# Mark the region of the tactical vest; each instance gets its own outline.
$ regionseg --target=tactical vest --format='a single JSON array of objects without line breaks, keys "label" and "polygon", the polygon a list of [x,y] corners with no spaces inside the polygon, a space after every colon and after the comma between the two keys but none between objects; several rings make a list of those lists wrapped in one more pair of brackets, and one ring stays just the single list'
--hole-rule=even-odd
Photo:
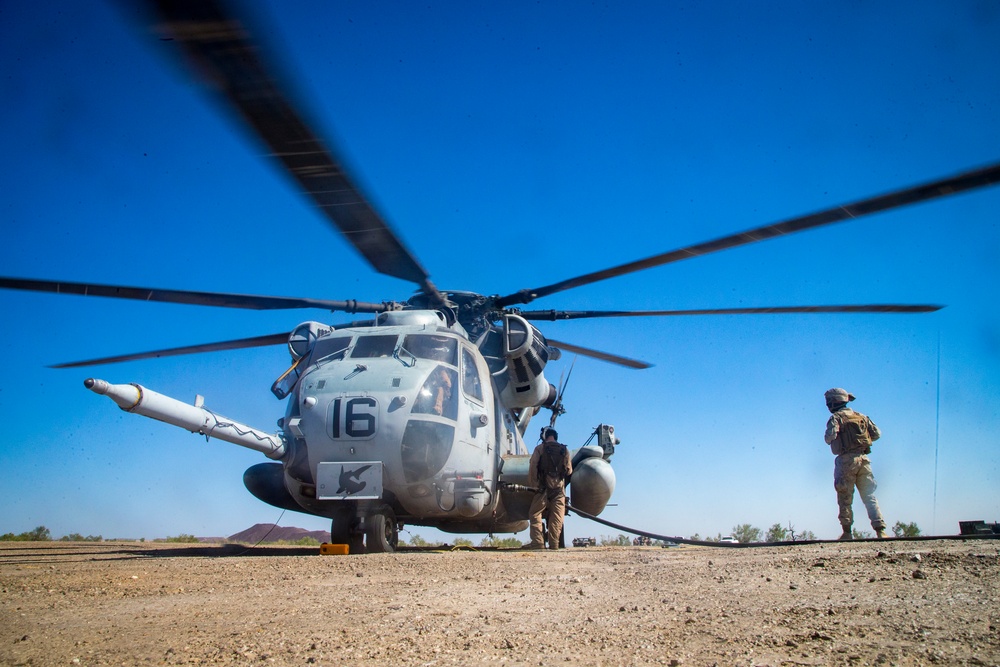
[{"label": "tactical vest", "polygon": [[539,487],[551,489],[561,487],[569,472],[566,466],[566,446],[557,442],[545,442],[539,458],[537,468]]},{"label": "tactical vest", "polygon": [[839,413],[839,432],[838,437],[833,444],[840,443],[841,452],[833,452],[837,454],[844,453],[857,454],[866,453],[870,450],[872,439],[867,427],[867,418],[862,414],[853,411],[849,413]]}]

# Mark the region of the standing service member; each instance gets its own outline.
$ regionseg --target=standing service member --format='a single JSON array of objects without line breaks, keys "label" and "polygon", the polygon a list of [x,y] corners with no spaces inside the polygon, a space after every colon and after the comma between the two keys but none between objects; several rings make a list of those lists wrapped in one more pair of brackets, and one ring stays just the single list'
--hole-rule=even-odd
[{"label": "standing service member", "polygon": [[550,549],[557,549],[563,525],[566,504],[565,495],[565,483],[572,473],[572,462],[567,447],[558,442],[558,433],[549,426],[542,430],[542,442],[536,447],[532,455],[529,466],[529,485],[537,489],[529,510],[530,520],[530,548],[537,549],[545,548],[542,527],[543,513],[547,526],[548,545]]},{"label": "standing service member", "polygon": [[876,484],[867,455],[871,452],[871,444],[880,438],[881,432],[868,416],[846,407],[848,402],[855,400],[855,396],[841,388],[832,388],[825,392],[826,405],[832,414],[826,425],[825,440],[836,457],[834,476],[834,481],[839,507],[839,519],[843,530],[840,540],[852,540],[854,488],[857,488],[867,510],[869,518],[878,538],[884,538],[886,525],[875,496]]}]

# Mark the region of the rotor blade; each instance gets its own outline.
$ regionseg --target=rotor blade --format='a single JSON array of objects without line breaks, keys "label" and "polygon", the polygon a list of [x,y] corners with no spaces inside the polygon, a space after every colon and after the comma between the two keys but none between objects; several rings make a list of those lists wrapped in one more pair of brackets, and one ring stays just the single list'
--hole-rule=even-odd
[{"label": "rotor blade", "polygon": [[71,362],[49,366],[53,368],[71,368],[116,363],[135,360],[173,356],[188,354],[260,347],[287,343],[289,335],[287,332],[242,339],[174,348],[94,359],[85,361]]},{"label": "rotor blade", "polygon": [[882,211],[990,185],[1000,182],[1000,163],[961,174],[825,210],[664,253],[604,270],[583,275],[546,286],[522,291],[500,298],[495,302],[500,308],[520,303],[529,303],[535,299],[596,282],[697,256],[711,253]]},{"label": "rotor blade", "polygon": [[557,392],[557,396],[556,403],[561,404],[563,396],[568,385],[568,383],[573,371],[577,357],[574,357],[573,361],[567,374],[564,383],[561,377],[559,388]]},{"label": "rotor blade", "polygon": [[378,304],[353,301],[336,301],[289,297],[279,297],[175,290],[68,282],[34,280],[4,277],[0,277],[0,288],[92,296],[97,296],[148,301],[259,310],[271,310],[305,308],[319,308],[332,311],[379,313],[391,309],[393,305],[384,303]]},{"label": "rotor blade", "polygon": [[417,283],[423,292],[439,302],[444,300],[424,269],[350,179],[334,152],[311,128],[279,79],[275,69],[265,62],[260,46],[253,41],[246,22],[213,0],[149,0],[162,21],[156,27],[168,40],[181,43],[198,73],[230,102],[232,107],[269,149],[271,155],[298,184],[327,218],[378,272]]},{"label": "rotor blade", "polygon": [[548,338],[547,340],[550,346],[566,351],[601,360],[635,369],[645,369],[653,366],[649,363],[582,347],[559,341]]},{"label": "rotor blade", "polygon": [[549,427],[554,428],[558,416],[566,412],[563,406],[563,396],[576,361],[579,357],[575,356],[571,364],[568,375],[561,374],[555,400],[552,405],[548,406],[551,412]]},{"label": "rotor blade", "polygon": [[528,320],[565,320],[595,318],[626,317],[650,317],[704,315],[766,314],[809,313],[922,313],[938,311],[944,307],[939,305],[906,305],[885,304],[881,305],[837,305],[815,306],[765,307],[640,311],[558,311],[554,310],[534,311],[523,311],[518,314]]},{"label": "rotor blade", "polygon": [[563,403],[564,394],[566,389],[578,356],[574,356],[573,361],[564,382],[561,375],[559,386],[557,393],[556,399],[553,405],[549,406],[551,413],[549,427],[554,428],[557,418],[566,412]]}]

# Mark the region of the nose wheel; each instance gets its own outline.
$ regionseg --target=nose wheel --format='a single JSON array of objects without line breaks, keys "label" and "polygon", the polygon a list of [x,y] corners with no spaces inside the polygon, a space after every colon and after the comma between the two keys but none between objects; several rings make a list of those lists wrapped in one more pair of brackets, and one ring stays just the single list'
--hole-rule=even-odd
[{"label": "nose wheel", "polygon": [[364,553],[364,536],[360,529],[360,523],[352,507],[344,507],[333,518],[331,528],[331,542],[335,544],[347,544],[350,555]]},{"label": "nose wheel", "polygon": [[364,514],[363,521],[354,507],[344,507],[332,518],[331,533],[331,542],[335,544],[348,544],[350,554],[394,552],[398,545],[400,523],[398,524],[393,509],[386,505],[381,505]]}]

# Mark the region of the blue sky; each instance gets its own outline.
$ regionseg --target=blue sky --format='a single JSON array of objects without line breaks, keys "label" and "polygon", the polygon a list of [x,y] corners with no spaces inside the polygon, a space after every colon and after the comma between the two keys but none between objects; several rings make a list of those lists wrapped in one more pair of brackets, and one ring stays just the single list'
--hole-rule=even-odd
[{"label": "blue sky", "polygon": [[[359,182],[441,288],[505,294],[995,162],[1000,156],[1000,9],[991,2],[451,3],[268,3],[261,11],[269,39],[321,132],[339,147]],[[865,303],[941,303],[948,308],[926,315],[732,316],[552,323],[541,328],[553,338],[651,361],[655,367],[638,372],[586,359],[577,361],[559,428],[565,442],[579,446],[598,422],[613,423],[623,441],[614,460],[619,486],[604,517],[665,535],[722,534],[738,523],[789,525],[831,538],[839,534],[822,394],[830,386],[847,387],[884,433],[872,457],[886,519],[917,522],[925,532],[954,533],[963,519],[1000,520],[1000,319],[995,298],[1000,276],[1000,188],[992,188],[621,277],[537,301],[532,307],[649,309]],[[407,298],[411,285],[376,274],[305,202],[237,126],[163,51],[171,47],[132,25],[112,4],[68,2],[53,6],[7,3],[0,7],[0,231],[0,275],[185,289],[376,301]],[[147,538],[176,534],[227,535],[281,514],[245,492],[241,473],[261,455],[128,414],[82,388],[86,376],[140,384],[187,401],[202,393],[210,409],[269,431],[284,410],[267,389],[288,364],[282,347],[128,363],[92,369],[51,370],[47,364],[290,330],[301,321],[350,319],[315,311],[263,313],[0,291],[0,423],[0,532],[22,532],[44,523],[52,532]],[[567,536],[611,534],[610,529],[573,518]],[[281,524],[323,529],[326,520],[286,514]],[[547,372],[554,383],[571,362],[569,354]]]}]

